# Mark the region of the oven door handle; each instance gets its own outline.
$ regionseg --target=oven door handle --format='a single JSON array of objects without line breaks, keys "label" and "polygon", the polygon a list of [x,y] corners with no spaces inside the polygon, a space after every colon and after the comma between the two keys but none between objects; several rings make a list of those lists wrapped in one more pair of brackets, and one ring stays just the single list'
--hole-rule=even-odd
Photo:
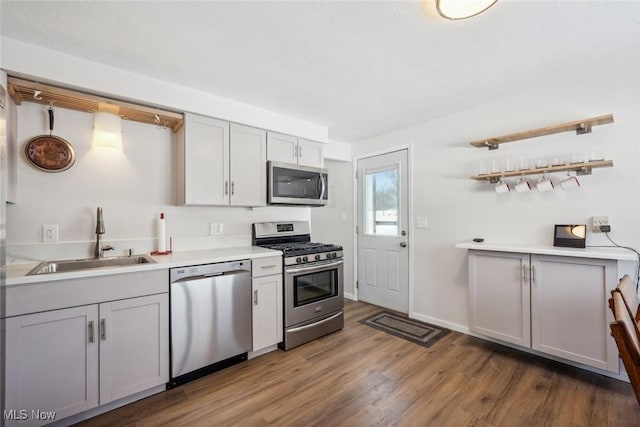
[{"label": "oven door handle", "polygon": [[298,267],[290,267],[285,270],[288,273],[302,273],[312,271],[321,270],[333,267],[336,267],[344,263],[341,258],[339,261],[335,261],[328,263],[317,264],[311,267],[300,268]]},{"label": "oven door handle", "polygon": [[311,328],[316,327],[321,324],[328,322],[342,315],[342,311],[322,320],[321,321],[295,328],[289,329],[286,330],[287,333],[293,333],[305,330]]}]

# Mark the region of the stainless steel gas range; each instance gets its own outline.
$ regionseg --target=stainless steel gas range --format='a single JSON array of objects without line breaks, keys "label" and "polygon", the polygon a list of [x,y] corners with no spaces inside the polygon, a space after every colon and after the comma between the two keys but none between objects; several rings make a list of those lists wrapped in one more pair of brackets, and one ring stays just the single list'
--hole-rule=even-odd
[{"label": "stainless steel gas range", "polygon": [[343,292],[343,254],[342,247],[337,245],[311,242],[309,222],[291,221],[288,222],[253,223],[253,245],[283,251],[284,279],[284,340],[279,347],[287,350],[327,334],[343,328],[344,322],[343,309],[344,305]]}]

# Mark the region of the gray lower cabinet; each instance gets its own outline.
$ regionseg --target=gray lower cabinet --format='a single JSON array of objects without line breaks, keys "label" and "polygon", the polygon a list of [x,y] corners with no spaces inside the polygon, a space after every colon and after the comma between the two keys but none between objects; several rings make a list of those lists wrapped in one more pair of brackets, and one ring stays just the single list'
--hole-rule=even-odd
[{"label": "gray lower cabinet", "polygon": [[41,425],[51,421],[46,419],[48,414],[55,413],[56,421],[163,384],[168,381],[169,347],[168,293],[158,294],[6,318],[6,409],[10,411],[6,425]]},{"label": "gray lower cabinet", "polygon": [[617,349],[609,331],[609,323],[613,321],[607,302],[611,291],[616,286],[619,273],[618,263],[614,260],[520,253],[471,250],[469,254],[469,305],[470,329],[477,333],[599,369],[615,373],[620,372]]}]

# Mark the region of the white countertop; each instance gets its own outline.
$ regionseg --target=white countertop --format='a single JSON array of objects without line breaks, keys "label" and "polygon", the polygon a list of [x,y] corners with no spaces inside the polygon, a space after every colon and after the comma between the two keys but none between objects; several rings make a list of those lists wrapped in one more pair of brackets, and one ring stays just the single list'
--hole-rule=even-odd
[{"label": "white countertop", "polygon": [[493,242],[482,242],[480,243],[471,241],[455,244],[456,248],[476,250],[511,252],[537,254],[588,258],[607,259],[630,261],[637,261],[638,257],[635,253],[627,249],[611,247],[566,248],[547,246],[522,245],[514,244],[504,244]]},{"label": "white countertop", "polygon": [[105,267],[60,273],[43,274],[27,276],[28,272],[38,265],[38,263],[8,265],[6,271],[6,285],[10,286],[31,283],[39,283],[43,282],[117,274],[163,269],[193,265],[214,263],[245,259],[263,258],[273,256],[281,256],[282,252],[254,246],[247,247],[236,247],[206,250],[177,252],[167,255],[158,255],[151,256],[157,263],[139,264],[128,266]]}]

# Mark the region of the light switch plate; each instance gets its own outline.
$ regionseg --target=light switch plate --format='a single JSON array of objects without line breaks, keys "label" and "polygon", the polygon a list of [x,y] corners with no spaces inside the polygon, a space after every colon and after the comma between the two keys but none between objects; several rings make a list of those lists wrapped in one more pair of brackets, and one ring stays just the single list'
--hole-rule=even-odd
[{"label": "light switch plate", "polygon": [[427,218],[425,217],[416,217],[416,228],[421,229],[426,229],[427,227]]}]

